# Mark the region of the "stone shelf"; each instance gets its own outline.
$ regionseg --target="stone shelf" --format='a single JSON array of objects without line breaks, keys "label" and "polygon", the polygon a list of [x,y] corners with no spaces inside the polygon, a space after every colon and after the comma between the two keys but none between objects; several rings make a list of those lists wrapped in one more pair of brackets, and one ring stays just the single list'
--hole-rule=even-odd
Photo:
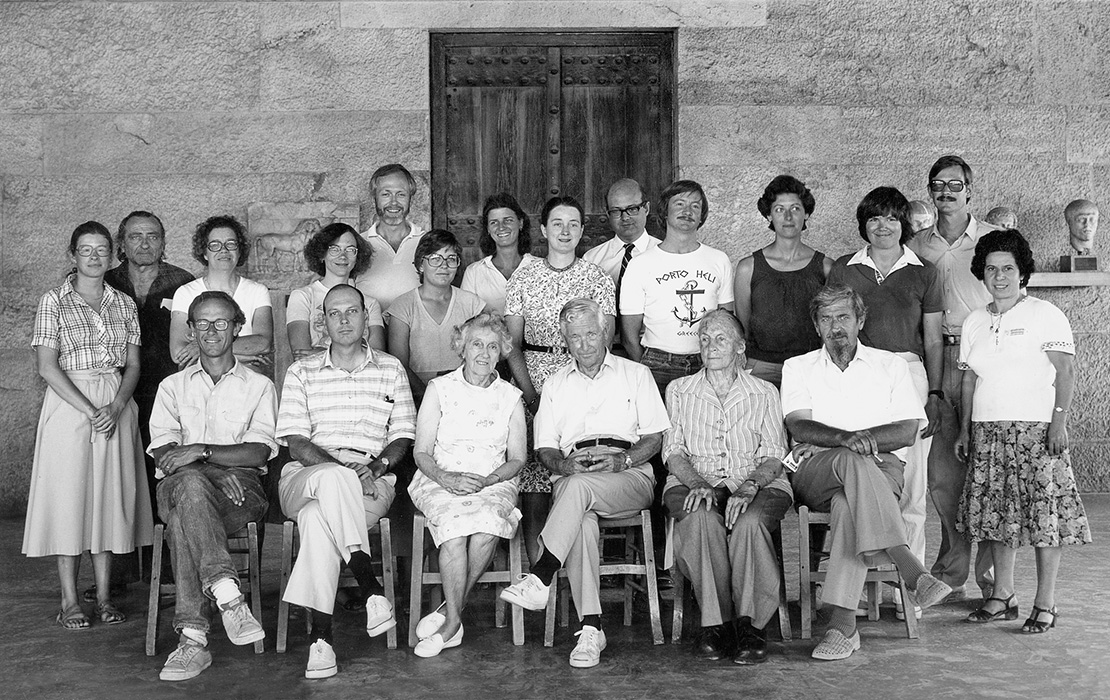
[{"label": "stone shelf", "polygon": [[1095,271],[1065,273],[1057,272],[1036,272],[1031,276],[1027,287],[1067,287],[1090,286],[1110,286],[1110,272]]}]

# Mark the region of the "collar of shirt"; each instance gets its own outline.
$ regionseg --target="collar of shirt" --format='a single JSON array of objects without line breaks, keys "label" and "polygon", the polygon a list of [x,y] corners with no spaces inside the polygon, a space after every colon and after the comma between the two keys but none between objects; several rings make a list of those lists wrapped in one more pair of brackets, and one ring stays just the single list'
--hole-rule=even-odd
[{"label": "collar of shirt", "polygon": [[[856,350],[853,358],[849,363],[849,367],[858,361],[871,367],[881,369],[881,365],[875,365],[873,349],[865,345],[857,340]],[[819,361],[824,369],[833,368],[841,371],[831,357],[826,347],[822,344]]]},{"label": "collar of shirt", "polygon": [[[731,410],[742,398],[754,393],[750,384],[754,381],[746,371],[740,368],[730,387],[727,395],[722,405],[726,412]],[[696,375],[696,380],[687,386],[676,385],[676,392],[684,394],[693,394],[704,400],[714,403],[718,402],[719,398],[708,379],[708,370],[703,367]]]},{"label": "collar of shirt", "polygon": [[964,232],[950,245],[945,238],[939,234],[938,226],[936,222],[929,228],[916,234],[930,240],[926,242],[947,247],[955,247],[960,245],[963,238],[966,237],[973,248],[980,237],[989,231],[996,229],[993,225],[978,221],[973,214],[969,214],[969,220]]},{"label": "collar of shirt", "polygon": [[[884,277],[888,277],[896,271],[909,265],[914,265],[923,266],[922,262],[918,256],[906,246],[902,246],[903,253]],[[848,261],[848,265],[852,265],[861,264],[869,267],[879,272],[878,268],[869,254],[870,246],[866,246],[854,254],[852,258]]]},{"label": "collar of shirt", "polygon": [[[74,273],[67,276],[60,288],[59,298],[63,298],[71,293],[80,296],[73,285],[77,275]],[[114,301],[117,291],[114,287],[104,282],[103,286],[104,292],[101,304],[102,309],[105,305]]]},{"label": "collar of shirt", "polygon": [[[365,351],[365,355],[363,359],[351,374],[360,372],[368,365],[372,364],[376,366],[378,364],[373,350],[364,340],[361,348]],[[332,367],[342,371],[347,371],[335,365],[332,359],[332,353],[333,347],[322,353],[319,360],[318,368]]]},{"label": "collar of shirt", "polygon": [[[409,228],[409,233],[402,238],[402,242],[406,241],[414,237],[419,237],[424,233],[420,227],[406,219],[405,221]],[[387,242],[385,238],[378,233],[378,222],[376,222],[365,231],[363,235],[368,238],[372,237],[377,238]]]},{"label": "collar of shirt", "polygon": [[597,379],[605,368],[608,367],[610,371],[616,371],[612,355],[607,349],[605,356],[597,373],[591,378],[579,369],[579,366],[577,360],[573,361],[570,366],[570,372],[579,374],[588,379]]},{"label": "collar of shirt", "polygon": [[[243,373],[253,371],[246,368],[241,362],[236,359],[232,368],[220,378],[220,381],[229,376],[243,381],[247,380]],[[218,382],[212,382],[210,377],[204,369],[199,361],[186,368],[186,378],[191,381],[195,379],[199,373],[205,376],[208,382],[214,386]]]}]

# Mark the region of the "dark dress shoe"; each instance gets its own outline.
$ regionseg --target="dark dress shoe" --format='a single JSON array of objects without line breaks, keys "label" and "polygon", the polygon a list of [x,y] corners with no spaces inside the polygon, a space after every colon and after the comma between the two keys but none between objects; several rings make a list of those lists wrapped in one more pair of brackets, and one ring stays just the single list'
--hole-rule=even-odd
[{"label": "dark dress shoe", "polygon": [[767,644],[764,631],[749,627],[741,633],[737,651],[733,658],[734,663],[740,665],[753,665],[765,662],[767,657]]},{"label": "dark dress shoe", "polygon": [[722,625],[703,628],[695,647],[695,655],[699,658],[707,660],[719,660],[728,653],[729,639]]}]

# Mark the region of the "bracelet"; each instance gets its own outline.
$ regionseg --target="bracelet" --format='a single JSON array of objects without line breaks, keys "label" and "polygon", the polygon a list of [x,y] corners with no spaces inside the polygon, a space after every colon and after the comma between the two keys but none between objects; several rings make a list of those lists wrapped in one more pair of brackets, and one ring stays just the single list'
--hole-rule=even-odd
[{"label": "bracelet", "polygon": [[945,394],[942,390],[936,389],[928,391],[927,396],[937,396],[941,401],[945,400]]}]

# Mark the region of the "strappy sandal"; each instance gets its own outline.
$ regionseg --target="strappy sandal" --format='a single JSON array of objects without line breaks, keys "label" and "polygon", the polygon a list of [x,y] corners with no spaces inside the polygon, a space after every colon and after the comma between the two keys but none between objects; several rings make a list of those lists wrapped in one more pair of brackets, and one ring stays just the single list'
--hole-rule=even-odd
[{"label": "strappy sandal", "polygon": [[73,631],[73,630],[89,629],[91,623],[88,617],[83,610],[80,605],[75,605],[69,608],[63,608],[56,617],[56,623],[64,629]]},{"label": "strappy sandal", "polygon": [[[1033,605],[1032,613],[1021,628],[1021,632],[1027,634],[1041,634],[1056,626],[1056,622],[1059,616],[1056,606],[1054,606],[1050,609],[1044,609]],[[1048,622],[1042,620],[1042,616],[1052,616]]]},{"label": "strappy sandal", "polygon": [[97,604],[95,611],[101,622],[105,624],[112,625],[123,623],[127,619],[125,614],[121,611],[110,601]]},{"label": "strappy sandal", "polygon": [[[986,623],[996,621],[1001,619],[1010,620],[1016,620],[1019,614],[1018,606],[1013,602],[1015,595],[1011,594],[1007,599],[1003,599],[995,597],[989,597],[984,601],[984,605],[979,608],[968,615],[965,621],[971,623]],[[1003,608],[996,612],[991,612],[986,609],[986,604],[991,601],[996,601],[1003,604]]]}]

